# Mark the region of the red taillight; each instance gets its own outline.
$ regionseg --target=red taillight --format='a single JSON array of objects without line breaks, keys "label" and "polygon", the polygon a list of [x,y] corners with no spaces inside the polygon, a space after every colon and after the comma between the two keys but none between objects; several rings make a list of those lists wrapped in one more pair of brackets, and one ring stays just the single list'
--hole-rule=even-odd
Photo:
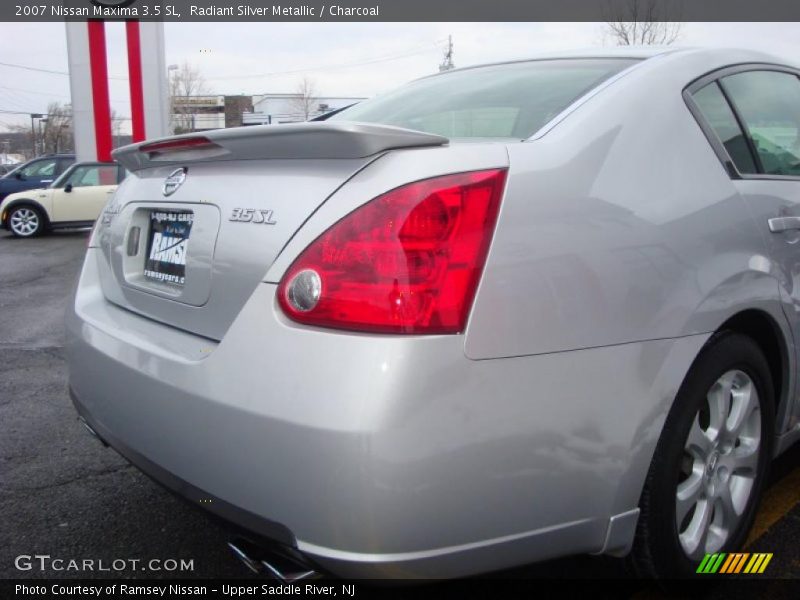
[{"label": "red taillight", "polygon": [[285,313],[296,322],[318,326],[361,331],[416,334],[433,333],[457,333],[463,331],[485,260],[498,214],[506,176],[506,170],[495,169],[444,176],[417,182],[398,188],[374,199],[343,218],[318,238],[298,257],[285,274],[278,289],[279,302]]}]

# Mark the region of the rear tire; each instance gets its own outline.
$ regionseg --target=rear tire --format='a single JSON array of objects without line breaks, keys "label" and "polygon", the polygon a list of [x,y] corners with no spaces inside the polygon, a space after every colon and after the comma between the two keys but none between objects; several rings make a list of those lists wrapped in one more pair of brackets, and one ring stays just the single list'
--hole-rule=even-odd
[{"label": "rear tire", "polygon": [[774,393],[770,371],[764,354],[751,338],[737,333],[726,332],[714,336],[700,353],[680,389],[669,413],[652,461],[640,502],[641,513],[629,562],[638,576],[668,578],[693,576],[706,553],[729,552],[740,548],[747,539],[762,492],[772,454],[774,427]]},{"label": "rear tire", "polygon": [[34,237],[40,235],[45,229],[45,221],[44,216],[40,210],[29,205],[21,205],[11,209],[7,218],[7,226],[9,230],[14,236],[24,238]]}]

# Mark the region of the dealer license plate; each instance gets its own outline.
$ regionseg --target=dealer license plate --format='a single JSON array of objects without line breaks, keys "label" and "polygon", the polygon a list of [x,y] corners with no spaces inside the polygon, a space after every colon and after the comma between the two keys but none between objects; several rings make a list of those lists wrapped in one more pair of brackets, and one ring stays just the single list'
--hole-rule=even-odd
[{"label": "dealer license plate", "polygon": [[151,280],[181,286],[185,285],[186,275],[186,263],[187,249],[194,216],[192,212],[151,211],[150,216],[150,225],[146,258],[144,272],[145,277]]}]

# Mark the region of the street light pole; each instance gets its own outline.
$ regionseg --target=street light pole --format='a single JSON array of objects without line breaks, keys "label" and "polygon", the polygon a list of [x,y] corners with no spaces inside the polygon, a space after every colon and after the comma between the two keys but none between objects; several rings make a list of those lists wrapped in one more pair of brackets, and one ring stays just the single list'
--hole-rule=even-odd
[{"label": "street light pole", "polygon": [[46,142],[47,128],[48,118],[45,117],[40,119],[39,118],[38,127],[39,142],[40,152],[41,155],[45,154],[47,149],[46,146]]},{"label": "street light pole", "polygon": [[43,134],[42,127],[42,123],[48,123],[48,118],[39,118],[39,127],[40,149],[40,154],[46,154],[46,131],[47,129],[45,125],[45,131]]},{"label": "street light pole", "polygon": [[168,92],[169,96],[168,101],[168,126],[169,134],[175,134],[175,95],[177,92],[177,86],[172,73],[176,71],[176,77],[180,68],[178,64],[170,64],[167,69],[167,76]]},{"label": "street light pole", "polygon": [[32,144],[32,158],[34,158],[37,154],[36,148],[37,144],[35,127],[34,123],[34,119],[40,119],[44,117],[44,114],[34,113],[30,113],[31,122]]}]

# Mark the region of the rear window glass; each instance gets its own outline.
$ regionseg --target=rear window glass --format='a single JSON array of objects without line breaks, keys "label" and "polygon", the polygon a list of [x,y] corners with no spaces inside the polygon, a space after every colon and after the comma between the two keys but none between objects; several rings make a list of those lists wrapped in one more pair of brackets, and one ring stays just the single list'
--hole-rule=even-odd
[{"label": "rear window glass", "polygon": [[332,117],[330,121],[356,121],[397,126],[441,135],[451,138],[509,138],[524,139],[530,136],[575,100],[610,77],[636,62],[636,59],[621,58],[617,59],[567,59],[532,61],[467,69],[415,81],[387,94],[356,105]]}]

